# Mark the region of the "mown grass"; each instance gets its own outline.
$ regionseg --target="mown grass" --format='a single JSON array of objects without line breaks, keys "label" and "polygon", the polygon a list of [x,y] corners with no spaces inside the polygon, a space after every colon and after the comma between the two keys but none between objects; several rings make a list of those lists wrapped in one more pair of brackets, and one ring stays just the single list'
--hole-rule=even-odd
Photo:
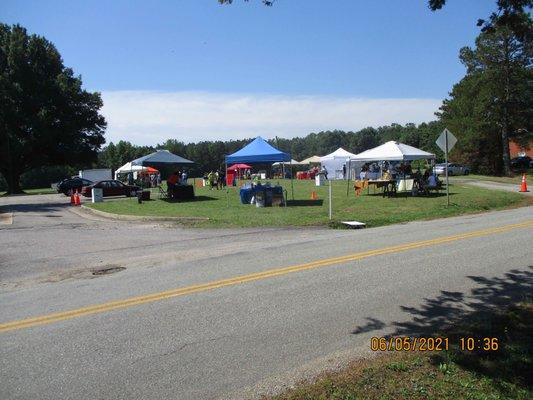
[{"label": "mown grass", "polygon": [[[210,190],[206,188],[194,188],[197,198],[193,201],[175,202],[158,199],[155,191],[151,192],[154,199],[138,205],[136,198],[117,201],[106,200],[102,203],[86,204],[95,209],[118,214],[144,216],[206,217],[210,220],[194,223],[201,226],[221,227],[292,226],[338,226],[341,220],[356,220],[366,223],[368,227],[425,219],[444,217],[495,209],[524,204],[526,200],[518,194],[500,191],[494,191],[462,185],[454,185],[450,187],[451,206],[447,207],[444,193],[415,197],[408,195],[399,195],[393,198],[384,198],[377,190],[375,194],[373,189],[356,198],[351,187],[347,190],[347,182],[339,181],[333,182],[333,223],[328,220],[328,186],[316,187],[312,181],[294,181],[294,201],[292,200],[290,181],[280,181],[288,193],[288,207],[279,207],[257,208],[253,205],[239,203],[239,188],[233,187],[221,190]],[[312,190],[317,192],[318,200],[310,200]]]},{"label": "mown grass", "polygon": [[[440,399],[505,400],[509,399],[524,400],[533,398],[531,375],[533,371],[533,302],[527,301],[513,305],[507,311],[495,313],[484,319],[484,323],[475,325],[466,323],[456,326],[452,331],[444,333],[453,345],[448,352],[419,353],[419,352],[387,353],[374,359],[356,362],[338,372],[324,374],[312,383],[303,383],[285,393],[269,398],[271,400],[335,400],[363,399],[374,400]],[[493,352],[473,351],[461,351],[457,345],[459,336],[484,337],[484,336],[498,337],[501,345],[498,351]]]}]

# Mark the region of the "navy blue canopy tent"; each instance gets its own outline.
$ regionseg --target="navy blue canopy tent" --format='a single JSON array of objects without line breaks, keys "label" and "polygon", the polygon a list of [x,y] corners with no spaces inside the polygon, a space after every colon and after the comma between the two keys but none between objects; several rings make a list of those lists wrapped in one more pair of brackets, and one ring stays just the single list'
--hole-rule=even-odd
[{"label": "navy blue canopy tent", "polygon": [[[245,163],[249,164],[254,163],[270,163],[287,161],[291,162],[291,154],[283,152],[275,148],[265,141],[262,137],[259,136],[250,143],[241,149],[234,153],[225,157],[226,170],[228,164],[239,163]],[[294,199],[294,191],[292,187],[292,196]],[[291,172],[291,188],[292,186],[292,170]]]},{"label": "navy blue canopy tent", "polygon": [[157,151],[142,157],[136,159],[131,162],[131,166],[142,166],[151,167],[155,168],[159,170],[164,167],[186,166],[195,164],[194,162],[174,154],[167,150],[157,150]]},{"label": "navy blue canopy tent", "polygon": [[147,155],[134,160],[130,163],[133,165],[146,166],[154,167],[155,168],[167,165],[191,165],[195,163],[182,157],[176,155],[167,150],[158,150],[155,152]]}]

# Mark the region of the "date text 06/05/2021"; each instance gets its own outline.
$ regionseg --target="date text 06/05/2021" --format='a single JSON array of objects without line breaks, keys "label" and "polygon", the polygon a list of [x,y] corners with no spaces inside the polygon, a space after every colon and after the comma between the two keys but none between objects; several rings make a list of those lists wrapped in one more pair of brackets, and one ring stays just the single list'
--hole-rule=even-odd
[{"label": "date text 06/05/2021", "polygon": [[[372,337],[370,345],[372,351],[448,351],[452,341],[447,337],[422,337],[393,336],[389,337]],[[458,348],[462,351],[498,351],[500,348],[500,343],[498,337],[461,337],[457,339]]]}]

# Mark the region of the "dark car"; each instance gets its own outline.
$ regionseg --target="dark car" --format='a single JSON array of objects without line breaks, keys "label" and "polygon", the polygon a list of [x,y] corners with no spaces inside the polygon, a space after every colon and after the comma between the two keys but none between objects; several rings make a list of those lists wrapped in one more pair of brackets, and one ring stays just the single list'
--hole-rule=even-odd
[{"label": "dark car", "polygon": [[127,185],[117,180],[103,180],[82,188],[81,194],[86,197],[92,197],[92,188],[102,188],[104,197],[113,196],[124,196],[129,197],[137,193],[137,191],[142,190],[141,187],[132,185]]},{"label": "dark car", "polygon": [[531,164],[531,158],[528,156],[521,156],[519,157],[513,158],[510,163],[511,168],[515,170],[525,170],[529,168]]},{"label": "dark car", "polygon": [[82,178],[76,177],[64,179],[57,184],[57,192],[65,194],[66,196],[70,196],[74,192],[81,191],[84,186],[88,186],[94,183],[89,180]]}]

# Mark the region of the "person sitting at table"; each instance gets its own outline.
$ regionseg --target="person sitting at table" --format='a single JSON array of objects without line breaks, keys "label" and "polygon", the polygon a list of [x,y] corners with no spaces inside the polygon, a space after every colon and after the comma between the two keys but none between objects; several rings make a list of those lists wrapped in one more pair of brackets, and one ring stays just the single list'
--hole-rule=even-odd
[{"label": "person sitting at table", "polygon": [[392,174],[388,171],[390,170],[387,170],[383,173],[382,180],[386,180],[388,181],[392,180]]},{"label": "person sitting at table", "polygon": [[368,179],[368,171],[369,169],[368,164],[364,164],[361,169],[360,176],[360,180],[364,180]]},{"label": "person sitting at table", "polygon": [[439,183],[438,176],[437,178],[436,174],[432,171],[429,176],[427,180],[427,183],[428,187],[437,187]]}]

